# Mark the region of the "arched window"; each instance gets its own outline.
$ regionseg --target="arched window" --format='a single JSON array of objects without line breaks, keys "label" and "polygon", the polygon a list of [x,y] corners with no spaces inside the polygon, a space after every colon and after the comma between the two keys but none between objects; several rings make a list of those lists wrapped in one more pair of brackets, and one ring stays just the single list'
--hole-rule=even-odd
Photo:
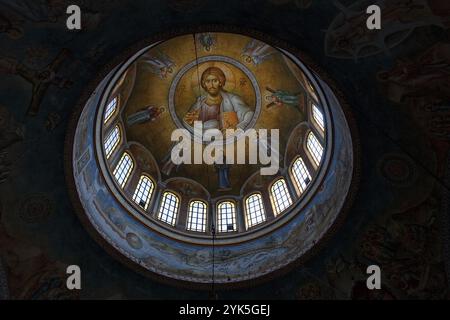
[{"label": "arched window", "polygon": [[160,209],[159,207],[158,219],[164,222],[173,226],[175,225],[178,212],[179,204],[179,200],[178,196],[171,192],[164,192],[161,202]]},{"label": "arched window", "polygon": [[119,185],[123,188],[125,185],[131,173],[134,166],[133,160],[129,154],[125,152],[122,156],[113,173],[114,177],[115,177]]},{"label": "arched window", "polygon": [[302,158],[298,157],[294,162],[291,169],[291,173],[300,194],[303,193],[306,188],[310,182],[311,181],[311,177],[305,164]]},{"label": "arched window", "polygon": [[205,202],[196,200],[190,202],[189,206],[188,217],[187,230],[191,231],[204,232],[206,231],[207,206]]},{"label": "arched window", "polygon": [[142,175],[135,190],[133,197],[133,201],[143,208],[145,210],[147,210],[151,198],[153,193],[154,188],[154,184],[152,180],[148,177],[144,175]]},{"label": "arched window", "polygon": [[263,222],[266,221],[266,217],[263,203],[261,194],[256,193],[247,197],[245,202],[246,214],[247,228],[250,228]]},{"label": "arched window", "polygon": [[109,103],[106,108],[105,114],[104,117],[104,123],[106,123],[113,115],[116,111],[117,110],[117,106],[118,98],[116,97],[114,97]]},{"label": "arched window", "polygon": [[324,128],[325,128],[323,115],[321,111],[317,106],[313,104],[312,107],[312,109],[313,117],[315,121],[319,126],[322,130],[323,132]]},{"label": "arched window", "polygon": [[307,148],[311,155],[314,161],[317,166],[319,165],[322,157],[323,152],[323,148],[322,146],[316,137],[312,132],[309,132],[308,136],[307,137]]},{"label": "arched window", "polygon": [[224,201],[219,203],[217,209],[217,220],[218,232],[230,232],[237,231],[236,218],[236,208],[234,203],[230,201]]},{"label": "arched window", "polygon": [[283,178],[281,178],[276,181],[273,184],[270,191],[271,191],[271,198],[273,209],[275,213],[275,215],[277,215],[281,213],[292,204],[292,199],[290,195],[287,187],[286,182]]},{"label": "arched window", "polygon": [[104,143],[105,152],[108,159],[110,157],[119,143],[121,138],[121,132],[119,126],[115,126],[108,135],[105,140]]}]

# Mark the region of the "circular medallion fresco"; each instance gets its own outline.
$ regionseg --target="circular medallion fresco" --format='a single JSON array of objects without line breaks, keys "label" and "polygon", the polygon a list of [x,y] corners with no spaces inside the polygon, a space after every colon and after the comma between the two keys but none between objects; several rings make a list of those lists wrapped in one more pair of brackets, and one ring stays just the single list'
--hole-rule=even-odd
[{"label": "circular medallion fresco", "polygon": [[[261,110],[261,95],[255,75],[244,65],[238,61],[228,57],[220,56],[207,56],[196,59],[187,64],[178,72],[173,81],[169,93],[169,108],[172,117],[177,126],[186,128],[192,132],[194,121],[201,121],[204,129],[233,129],[237,127],[245,130],[254,126]],[[207,109],[213,109],[209,113]]]}]

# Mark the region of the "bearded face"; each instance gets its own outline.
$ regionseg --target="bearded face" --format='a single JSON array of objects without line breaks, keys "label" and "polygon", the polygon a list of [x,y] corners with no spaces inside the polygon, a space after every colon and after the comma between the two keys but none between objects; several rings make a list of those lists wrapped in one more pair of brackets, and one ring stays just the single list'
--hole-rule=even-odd
[{"label": "bearded face", "polygon": [[218,77],[214,75],[208,75],[204,81],[203,84],[203,86],[208,93],[209,94],[213,96],[217,96],[219,93],[221,89],[222,85]]}]

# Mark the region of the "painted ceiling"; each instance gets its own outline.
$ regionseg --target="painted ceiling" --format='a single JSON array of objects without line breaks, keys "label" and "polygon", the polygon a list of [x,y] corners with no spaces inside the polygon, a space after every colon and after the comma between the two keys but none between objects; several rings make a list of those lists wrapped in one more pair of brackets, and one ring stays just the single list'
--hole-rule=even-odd
[{"label": "painted ceiling", "polygon": [[[280,129],[280,154],[283,155],[292,130],[300,123],[305,120],[304,109],[307,95],[313,96],[314,92],[300,69],[286,56],[275,48],[255,39],[242,35],[227,33],[202,33],[175,37],[157,45],[146,52],[135,62],[136,72],[133,89],[122,113],[128,141],[137,141],[150,151],[162,168],[165,160],[169,156],[174,144],[170,138],[174,128],[193,128],[184,121],[185,116],[199,97],[207,94],[199,83],[202,74],[208,67],[218,67],[224,72],[226,79],[224,91],[234,94],[241,98],[254,114],[252,124],[246,128]],[[207,165],[194,165],[182,164],[170,172],[169,177],[185,177],[198,181],[215,195],[219,195],[217,176],[213,166]],[[237,164],[230,167],[231,194],[238,195],[241,187],[247,179],[259,169],[259,165],[241,165]],[[151,106],[161,108],[162,112],[155,120],[139,124],[127,125],[127,118]],[[297,99],[297,103],[279,105],[274,105],[271,98],[274,92],[282,92]]]}]

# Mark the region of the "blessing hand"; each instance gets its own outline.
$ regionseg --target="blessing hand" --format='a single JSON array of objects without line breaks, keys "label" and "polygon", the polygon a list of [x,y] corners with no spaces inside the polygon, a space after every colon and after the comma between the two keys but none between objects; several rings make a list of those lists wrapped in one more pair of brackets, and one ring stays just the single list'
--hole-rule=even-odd
[{"label": "blessing hand", "polygon": [[194,122],[198,120],[199,116],[199,112],[197,109],[196,111],[188,112],[184,117],[184,121],[188,124],[192,126],[194,123]]}]

